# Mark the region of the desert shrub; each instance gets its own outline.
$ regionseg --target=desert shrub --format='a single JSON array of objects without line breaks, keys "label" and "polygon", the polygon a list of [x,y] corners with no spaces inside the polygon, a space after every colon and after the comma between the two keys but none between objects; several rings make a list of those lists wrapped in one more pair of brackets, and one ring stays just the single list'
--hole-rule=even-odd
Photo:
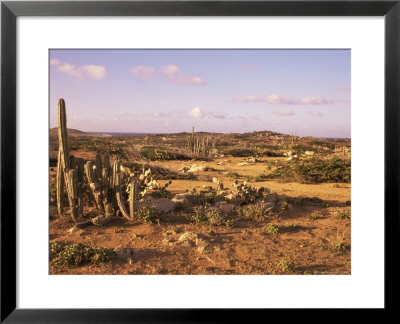
[{"label": "desert shrub", "polygon": [[319,219],[319,218],[323,217],[323,213],[318,211],[315,211],[310,214],[310,218],[313,220]]},{"label": "desert shrub", "polygon": [[351,163],[352,162],[336,158],[330,160],[312,159],[311,160],[293,163],[287,163],[284,165],[279,167],[266,176],[269,178],[289,181],[297,181],[303,183],[339,182],[344,182],[351,183]]},{"label": "desert shrub", "polygon": [[338,252],[344,252],[346,249],[346,247],[344,243],[344,234],[343,232],[341,236],[338,231],[335,237],[331,238],[327,238],[328,242],[330,243],[330,247],[334,250]]},{"label": "desert shrub", "polygon": [[277,263],[277,267],[283,272],[286,272],[293,271],[294,267],[292,263],[284,259],[282,259]]},{"label": "desert shrub", "polygon": [[234,157],[249,157],[254,156],[258,153],[254,150],[241,148],[229,148],[231,149],[226,149],[221,152],[226,155],[230,155]]},{"label": "desert shrub", "polygon": [[81,243],[63,246],[57,243],[53,243],[50,248],[51,253],[53,256],[52,263],[55,265],[62,265],[70,267],[74,267],[86,263],[96,264],[103,263],[109,261],[109,257],[108,252],[106,248],[95,248],[91,247],[81,244]]},{"label": "desert shrub", "polygon": [[308,144],[314,146],[326,147],[331,150],[335,148],[335,144],[328,142],[317,141],[313,141]]},{"label": "desert shrub", "polygon": [[158,146],[143,146],[140,150],[140,155],[143,159],[150,160],[187,160],[191,158],[189,156],[176,152],[172,152],[168,150],[165,148]]},{"label": "desert shrub", "polygon": [[79,138],[75,139],[71,139],[70,146],[70,151],[76,150],[95,151],[100,154],[109,154],[112,158],[119,159],[127,159],[127,156],[124,143],[121,143],[115,140],[113,141],[101,139],[84,139]]},{"label": "desert shrub", "polygon": [[150,197],[151,196],[156,199],[167,198],[167,199],[171,199],[173,196],[173,194],[164,187],[159,187],[161,188],[156,188],[158,189],[150,193]]},{"label": "desert shrub", "polygon": [[158,221],[161,214],[157,207],[152,206],[154,207],[143,206],[142,208],[135,212],[137,218],[141,219],[146,223],[151,222],[153,223]]},{"label": "desert shrub", "polygon": [[127,163],[126,166],[130,168],[133,172],[142,172],[144,168],[146,170],[150,168],[151,170],[152,176],[158,180],[176,180],[180,179],[191,180],[195,180],[196,176],[192,173],[188,173],[182,174],[175,171],[146,163],[142,163],[132,162],[131,163]]},{"label": "desert shrub", "polygon": [[258,155],[260,156],[269,157],[282,157],[284,156],[282,152],[276,151],[267,150],[262,152]]},{"label": "desert shrub", "polygon": [[185,202],[176,202],[174,206],[174,211],[179,212],[190,212],[191,210],[191,208],[189,204]]},{"label": "desert shrub", "polygon": [[322,204],[323,202],[323,200],[321,198],[317,197],[313,196],[315,197],[288,197],[287,200],[288,203],[300,205],[315,204]]},{"label": "desert shrub", "polygon": [[260,220],[267,218],[270,218],[276,215],[276,211],[274,207],[270,207],[262,201],[260,201],[255,203],[246,205],[240,207],[238,211],[239,215],[244,217],[253,219]]},{"label": "desert shrub", "polygon": [[248,181],[259,182],[266,181],[264,180],[268,179],[268,177],[266,174],[262,173],[254,177],[248,176],[246,176],[246,180]]},{"label": "desert shrub", "polygon": [[302,176],[307,180],[313,182],[351,182],[351,162],[336,158],[334,158],[328,161],[316,159],[312,160],[308,163],[299,164],[296,169],[295,172]]},{"label": "desert shrub", "polygon": [[225,217],[218,208],[217,208],[210,206],[202,205],[204,206],[198,206],[194,207],[194,212],[190,219],[197,223],[203,223],[216,226],[224,225],[229,226],[233,226],[233,221]]},{"label": "desert shrub", "polygon": [[343,210],[337,210],[333,212],[333,214],[336,218],[341,219],[349,219],[350,217],[349,213]]},{"label": "desert shrub", "polygon": [[266,233],[275,234],[279,232],[279,228],[275,225],[271,223],[268,223],[267,226],[264,227],[264,230]]},{"label": "desert shrub", "polygon": [[346,206],[351,206],[351,200],[347,200],[345,203]]},{"label": "desert shrub", "polygon": [[240,181],[236,180],[235,181],[232,185],[235,189],[235,194],[236,194],[234,199],[237,204],[239,205],[243,205],[256,202],[257,201],[264,197],[264,193],[268,193],[271,191],[267,188],[262,187],[260,188],[256,188],[249,185],[245,180],[242,184],[238,182]]},{"label": "desert shrub", "polygon": [[229,172],[225,174],[226,177],[235,179],[240,177],[240,175],[236,172]]},{"label": "desert shrub", "polygon": [[56,182],[52,181],[51,183],[50,181],[49,188],[49,197],[51,201],[56,202],[57,192]]},{"label": "desert shrub", "polygon": [[203,205],[208,204],[212,205],[218,201],[222,201],[226,199],[222,195],[218,195],[218,193],[216,189],[210,186],[209,186],[200,191],[192,191],[191,195],[186,196],[189,202],[194,205]]}]

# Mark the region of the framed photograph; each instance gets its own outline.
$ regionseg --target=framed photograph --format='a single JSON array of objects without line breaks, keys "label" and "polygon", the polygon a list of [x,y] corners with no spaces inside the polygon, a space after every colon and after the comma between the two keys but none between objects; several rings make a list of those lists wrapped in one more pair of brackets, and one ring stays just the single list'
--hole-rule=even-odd
[{"label": "framed photograph", "polygon": [[270,309],[335,309],[356,308],[393,309],[395,303],[389,296],[398,284],[391,255],[398,227],[399,104],[400,4],[396,1],[129,1],[123,2],[3,1],[1,7],[2,44],[1,55],[1,320],[7,322],[148,322],[226,322],[240,311],[264,312]]}]

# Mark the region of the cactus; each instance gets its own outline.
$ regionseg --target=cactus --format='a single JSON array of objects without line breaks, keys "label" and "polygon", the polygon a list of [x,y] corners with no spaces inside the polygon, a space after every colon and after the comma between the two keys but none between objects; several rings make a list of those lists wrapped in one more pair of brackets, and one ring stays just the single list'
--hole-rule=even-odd
[{"label": "cactus", "polygon": [[65,103],[64,99],[59,99],[58,106],[58,130],[59,146],[59,150],[61,157],[61,162],[65,170],[69,169],[69,157],[68,140],[68,136],[66,122],[66,112]]},{"label": "cactus", "polygon": [[192,134],[187,137],[187,150],[192,154],[197,157],[200,156],[206,157],[209,155],[210,149],[210,145],[209,138],[205,136],[201,136],[201,135],[196,136],[194,130],[194,125],[192,128]]},{"label": "cactus", "polygon": [[92,192],[95,203],[97,207],[100,212],[104,213],[103,198],[101,187],[99,183],[96,178],[95,174],[93,170],[93,166],[91,161],[88,161],[85,165],[85,172],[87,180],[88,180],[89,186]]},{"label": "cactus", "polygon": [[112,209],[111,203],[107,203],[105,206],[105,215],[100,215],[96,217],[91,219],[92,224],[99,226],[101,226],[105,225],[110,222],[113,218]]},{"label": "cactus", "polygon": [[57,207],[58,213],[61,218],[63,215],[63,204],[64,184],[64,167],[62,161],[61,155],[61,151],[60,150],[58,156],[57,169],[56,190]]},{"label": "cactus", "polygon": [[104,168],[108,169],[108,172],[112,172],[110,171],[112,170],[111,165],[110,157],[107,153],[104,157],[103,169]]},{"label": "cactus", "polygon": [[75,221],[78,219],[79,213],[81,209],[79,205],[78,190],[78,180],[77,176],[76,171],[75,169],[71,169],[68,173],[66,179],[68,192],[68,196],[70,208],[71,218]]},{"label": "cactus", "polygon": [[95,171],[95,175],[97,179],[101,181],[103,165],[102,167],[102,160],[100,154],[96,154],[96,158],[95,167],[96,165]]},{"label": "cactus", "polygon": [[130,214],[130,218],[132,219],[134,218],[135,204],[137,198],[138,190],[138,185],[135,179],[132,178],[130,183],[129,198],[129,203],[130,209],[129,207]]},{"label": "cactus", "polygon": [[125,205],[125,201],[123,200],[121,188],[120,169],[120,163],[118,160],[114,162],[113,173],[113,183],[116,196],[117,203],[120,211],[121,211],[123,217],[129,219],[130,221],[130,215],[129,215]]},{"label": "cactus", "polygon": [[59,99],[58,106],[58,128],[59,150],[58,158],[57,177],[57,207],[60,218],[63,216],[63,200],[64,186],[65,182],[68,186],[68,182],[66,178],[69,170],[69,163],[68,140],[68,136],[66,122],[66,112],[65,103],[64,99]]}]

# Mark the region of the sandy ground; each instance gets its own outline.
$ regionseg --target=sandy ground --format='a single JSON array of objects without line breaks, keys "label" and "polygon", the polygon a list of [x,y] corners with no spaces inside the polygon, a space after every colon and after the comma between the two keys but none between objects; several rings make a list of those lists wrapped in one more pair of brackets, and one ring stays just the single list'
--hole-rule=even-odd
[{"label": "sandy ground", "polygon": [[[351,274],[351,207],[344,204],[351,199],[351,185],[347,183],[300,184],[292,182],[287,183],[269,180],[261,182],[250,182],[253,186],[265,187],[282,197],[319,197],[324,203],[293,204],[276,218],[261,220],[246,219],[234,216],[235,227],[217,226],[192,223],[186,214],[175,212],[162,215],[159,224],[144,223],[140,220],[129,221],[121,218],[103,227],[92,226],[69,233],[68,230],[75,224],[67,218],[57,219],[50,218],[50,242],[71,243],[81,243],[97,247],[105,247],[112,250],[119,245],[132,251],[131,261],[114,255],[109,263],[97,265],[85,265],[74,268],[50,265],[50,274],[292,274]],[[196,173],[198,180],[174,180],[168,188],[173,193],[183,192],[187,189],[200,188],[204,185],[212,185],[211,179],[216,176],[228,188],[234,180],[223,174],[228,171],[239,173],[241,182],[245,176],[256,176],[262,173],[268,174],[267,162],[278,158],[265,158],[262,162],[241,166],[237,165],[243,158],[222,157],[209,162],[199,161],[168,161],[152,163],[175,171],[186,165],[206,165],[216,170]],[[183,245],[178,240],[181,235],[187,232],[197,234],[198,242],[193,241]],[[267,223],[272,223],[279,228],[278,233],[273,234],[266,232]],[[89,153],[73,151],[75,156],[94,159]],[[342,249],[334,249],[334,243],[342,243]],[[338,211],[342,211],[346,217],[337,217]],[[50,173],[50,177],[54,176],[54,167]],[[160,180],[161,185],[166,181]]]}]

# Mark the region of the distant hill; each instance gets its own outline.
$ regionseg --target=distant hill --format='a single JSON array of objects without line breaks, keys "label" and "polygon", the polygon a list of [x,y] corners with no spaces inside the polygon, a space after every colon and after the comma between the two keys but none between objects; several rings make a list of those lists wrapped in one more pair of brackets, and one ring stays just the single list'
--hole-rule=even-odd
[{"label": "distant hill", "polygon": [[[92,134],[81,131],[76,129],[72,129],[68,128],[67,130],[68,132],[68,136],[95,136],[95,134]],[[50,136],[54,136],[57,137],[58,135],[58,128],[56,127],[50,129]]]}]

